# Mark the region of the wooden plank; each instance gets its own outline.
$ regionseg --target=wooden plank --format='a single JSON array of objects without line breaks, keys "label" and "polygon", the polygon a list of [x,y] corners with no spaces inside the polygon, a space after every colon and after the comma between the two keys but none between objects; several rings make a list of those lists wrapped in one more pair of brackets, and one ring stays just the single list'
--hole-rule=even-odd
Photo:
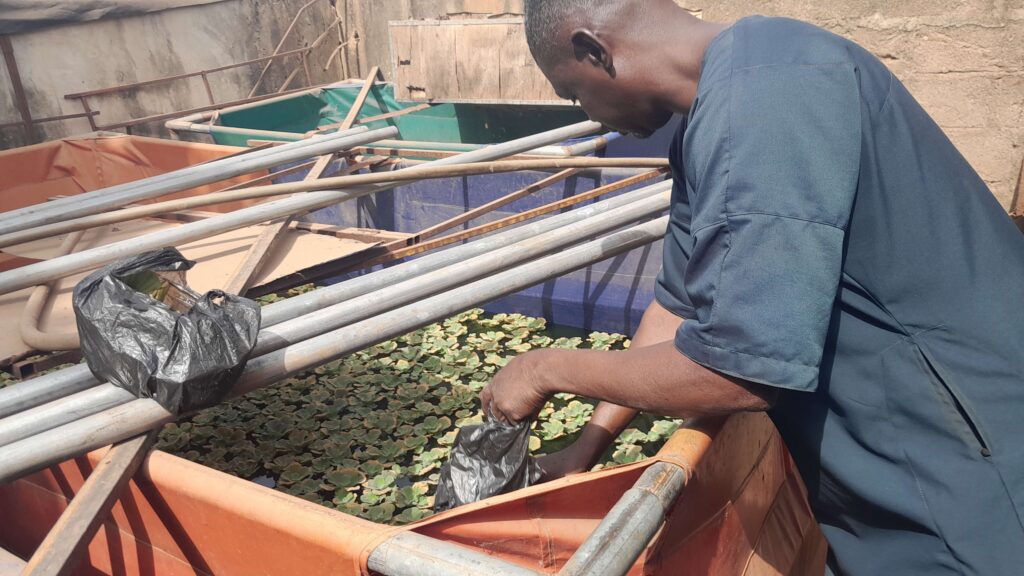
[{"label": "wooden plank", "polygon": [[350,258],[350,259],[363,258],[350,266],[333,268],[323,276],[339,275],[387,263],[483,235],[530,219],[568,208],[586,201],[662,176],[669,171],[666,167],[633,176],[560,200],[488,223],[431,240],[410,245],[407,240],[404,246],[400,240],[372,248]]},{"label": "wooden plank", "polygon": [[20,380],[25,380],[33,378],[37,376],[42,372],[65,364],[77,364],[82,358],[81,350],[67,350],[65,351],[57,352],[40,357],[34,357],[22,360],[12,362],[10,366],[10,371],[14,377]]},{"label": "wooden plank", "polygon": [[124,441],[112,447],[92,472],[26,565],[22,575],[31,576],[62,576],[74,571],[100,525],[107,517],[113,505],[148,453],[159,432],[155,430],[144,435]]},{"label": "wooden plank", "polygon": [[421,27],[415,43],[418,53],[421,79],[429,78],[431,82],[436,83],[436,88],[432,88],[430,83],[420,81],[424,88],[426,97],[430,100],[434,100],[441,94],[458,91],[457,59],[453,57],[456,51],[456,30],[450,26]]},{"label": "wooden plank", "polygon": [[418,242],[433,237],[442,232],[491,212],[516,200],[544,189],[580,173],[583,169],[567,169],[545,178],[533,184],[473,209],[469,210],[462,214],[422,230],[414,236],[414,241]]},{"label": "wooden plank", "polygon": [[339,131],[344,131],[349,129],[355,124],[359,114],[369,94],[377,80],[383,80],[379,66],[373,66],[369,73],[346,116],[338,128]]},{"label": "wooden plank", "polygon": [[455,27],[456,41],[455,59],[456,65],[456,85],[458,92],[456,96],[462,99],[476,99],[501,98],[501,92],[499,68],[496,64],[498,60],[498,51],[507,27],[500,25],[491,26],[475,26]]},{"label": "wooden plank", "polygon": [[412,237],[412,234],[385,230],[343,227],[307,222],[293,222],[292,227],[298,230],[319,234],[368,243],[378,243],[382,241],[390,241]]},{"label": "wooden plank", "polygon": [[432,104],[427,103],[422,104],[382,114],[367,117],[356,121],[357,124],[368,124],[377,121],[385,120],[406,115],[412,113],[431,108]]},{"label": "wooden plank", "polygon": [[399,100],[491,103],[495,102],[548,103],[565,103],[559,99],[530,54],[521,18],[481,19],[434,20],[389,22],[389,28],[395,72],[396,95]]},{"label": "wooden plank", "polygon": [[500,82],[499,99],[512,101],[527,101],[531,100],[550,101],[559,101],[560,99],[534,60],[529,50],[523,26],[519,25],[505,26],[505,36],[498,46],[498,55]]},{"label": "wooden plank", "polygon": [[[225,288],[225,292],[243,295],[251,285],[258,271],[263,265],[275,244],[292,221],[293,217],[286,217],[267,224],[242,261]],[[344,120],[339,127],[339,131],[347,130],[352,127],[376,81],[382,79],[379,67],[373,66]],[[329,154],[319,157],[304,179],[306,181],[319,179],[326,170],[335,155]]]},{"label": "wooden plank", "polygon": [[419,59],[415,57],[412,48],[412,28],[407,26],[389,26],[389,34],[391,54],[391,59],[393,64],[392,75],[395,84],[394,88],[396,98],[400,100],[415,100],[422,99],[419,94],[415,96],[411,93],[410,82],[418,76],[415,71]]},{"label": "wooden plank", "polygon": [[[232,275],[231,279],[224,289],[225,292],[243,295],[249,287],[270,253],[272,248],[291,221],[291,218],[284,218],[266,224],[260,235],[252,245],[243,259]],[[330,154],[319,157],[304,180],[310,180],[319,178],[327,168],[334,155]]]},{"label": "wooden plank", "polygon": [[407,48],[398,61],[397,68],[402,75],[401,81],[396,81],[407,100],[434,100],[439,95],[458,93],[456,46],[456,31],[453,27],[436,25],[406,27],[409,36]]}]

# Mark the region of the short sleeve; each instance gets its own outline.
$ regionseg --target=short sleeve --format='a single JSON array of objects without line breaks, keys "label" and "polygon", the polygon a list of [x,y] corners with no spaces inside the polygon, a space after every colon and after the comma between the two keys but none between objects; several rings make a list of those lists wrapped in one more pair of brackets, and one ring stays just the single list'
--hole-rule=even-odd
[{"label": "short sleeve", "polygon": [[[676,347],[691,359],[712,369],[750,381],[787,389],[813,391],[817,386],[819,369],[842,271],[844,244],[858,179],[861,141],[860,100],[855,71],[851,63],[828,65],[761,66],[736,70],[713,91],[719,105],[707,107],[707,113],[722,115],[705,123],[720,129],[694,134],[694,145],[685,158],[707,167],[696,186],[693,208],[692,249],[682,280],[697,319],[682,324],[675,338]],[[695,117],[694,129],[702,123]]]},{"label": "short sleeve", "polygon": [[669,223],[663,244],[662,267],[655,281],[654,295],[656,300],[663,308],[684,319],[694,319],[694,309],[684,289],[683,277],[692,252],[692,239],[690,234],[691,220],[691,208],[687,197],[685,176],[682,161],[682,142],[686,127],[685,119],[680,125],[669,150],[669,160],[673,182],[669,213]]}]

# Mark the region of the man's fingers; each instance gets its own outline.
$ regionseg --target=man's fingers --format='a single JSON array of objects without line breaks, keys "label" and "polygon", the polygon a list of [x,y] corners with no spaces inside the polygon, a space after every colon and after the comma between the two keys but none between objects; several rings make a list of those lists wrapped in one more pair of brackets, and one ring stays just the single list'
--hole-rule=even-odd
[{"label": "man's fingers", "polygon": [[492,402],[490,409],[491,418],[503,424],[508,425],[510,424],[509,418]]}]

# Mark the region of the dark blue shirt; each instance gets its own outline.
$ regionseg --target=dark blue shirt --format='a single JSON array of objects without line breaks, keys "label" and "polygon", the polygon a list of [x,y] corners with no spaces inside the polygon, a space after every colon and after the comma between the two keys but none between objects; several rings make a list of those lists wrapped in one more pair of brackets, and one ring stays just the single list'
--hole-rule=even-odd
[{"label": "dark blue shirt", "polygon": [[663,266],[655,291],[660,304],[686,319],[675,337],[676,348],[694,361],[724,373],[782,389],[771,415],[802,472],[813,509],[831,546],[830,566],[846,574],[1024,574],[1024,306],[1024,239],[975,172],[905,88],[874,56],[847,40],[797,21],[756,17],[742,20],[718,36],[706,52],[696,100],[670,151],[675,186]]}]

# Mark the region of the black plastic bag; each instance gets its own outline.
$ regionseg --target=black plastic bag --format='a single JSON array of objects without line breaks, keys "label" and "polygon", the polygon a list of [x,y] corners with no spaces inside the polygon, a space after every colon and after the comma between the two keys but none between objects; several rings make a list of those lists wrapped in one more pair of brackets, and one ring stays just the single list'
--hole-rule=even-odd
[{"label": "black plastic bag", "polygon": [[449,461],[442,466],[435,496],[434,512],[439,512],[532,485],[538,482],[542,473],[537,463],[529,454],[530,422],[526,421],[513,425],[506,425],[489,418],[481,424],[462,427],[459,431],[452,449]]},{"label": "black plastic bag", "polygon": [[164,248],[121,260],[90,274],[73,289],[73,305],[84,358],[93,374],[140,397],[152,398],[173,413],[187,412],[215,404],[224,398],[243,370],[257,338],[260,322],[260,306],[254,301],[217,291],[198,296],[185,285],[185,272],[194,265],[173,248]]}]

